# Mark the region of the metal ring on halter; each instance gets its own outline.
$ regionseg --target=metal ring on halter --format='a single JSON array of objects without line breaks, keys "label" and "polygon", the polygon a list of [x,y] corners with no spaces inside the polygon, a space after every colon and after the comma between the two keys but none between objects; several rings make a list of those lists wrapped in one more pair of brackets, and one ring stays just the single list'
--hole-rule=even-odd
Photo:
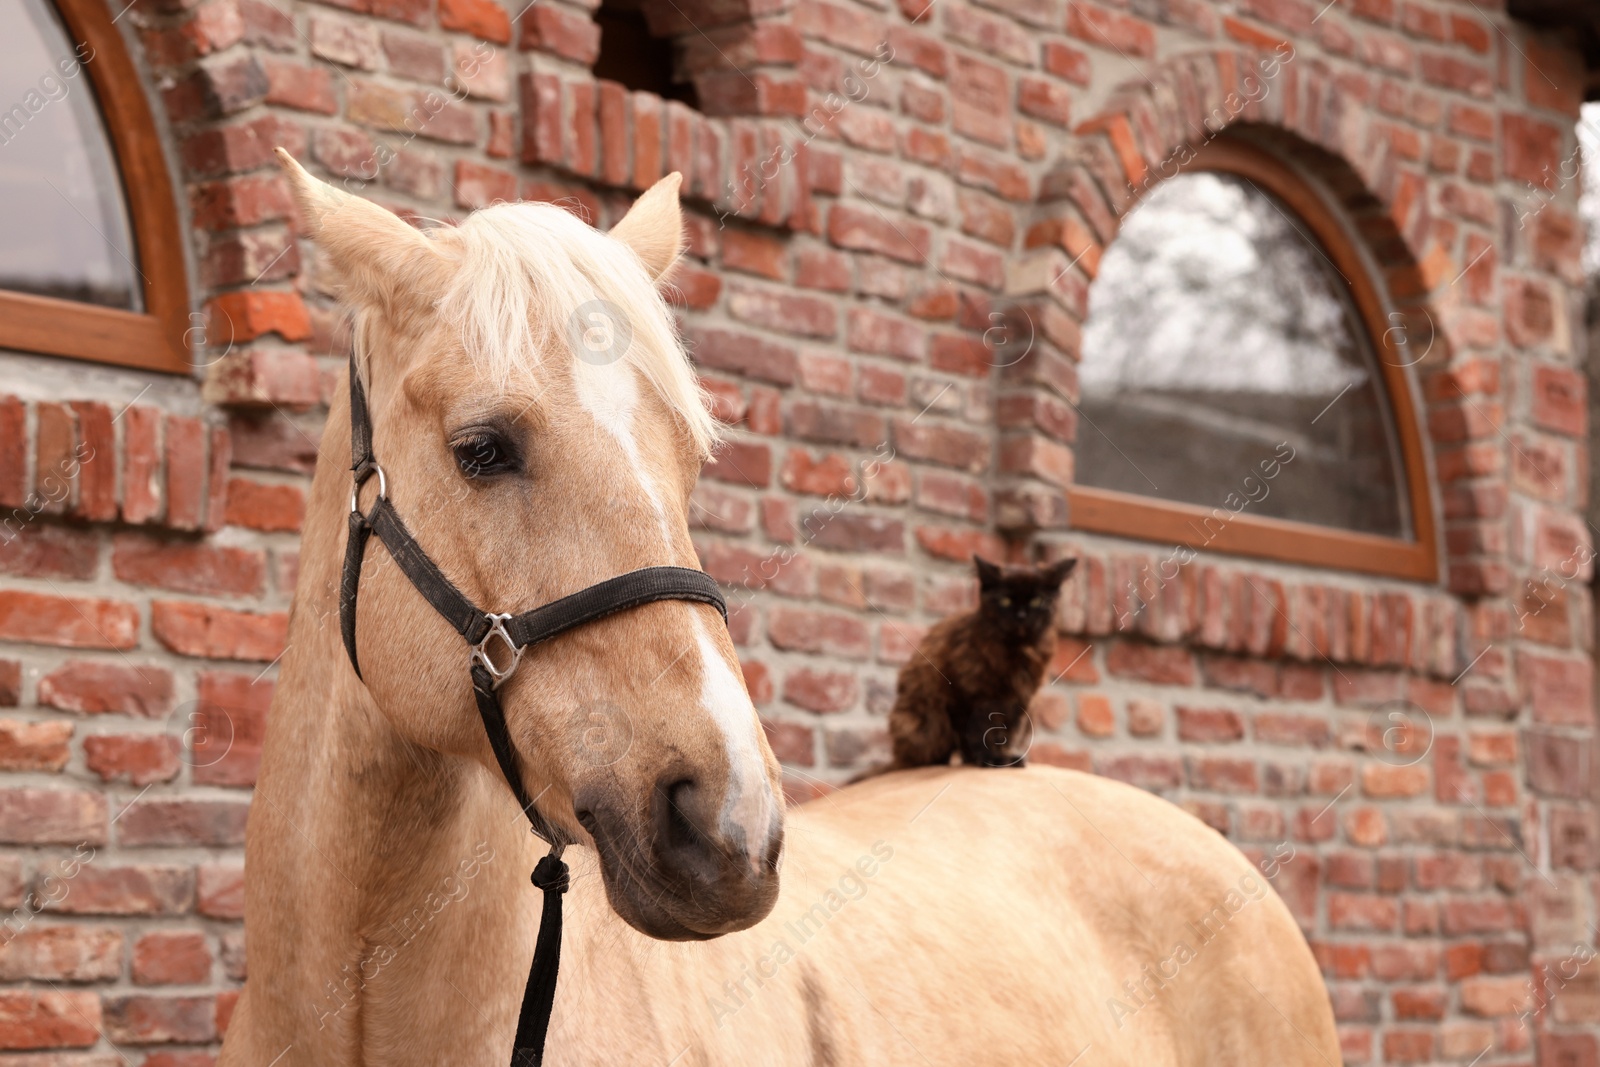
[{"label": "metal ring on halter", "polygon": [[[382,467],[374,461],[371,465],[371,469],[377,472],[379,479],[379,499],[385,499],[387,495],[386,477]],[[358,495],[365,478],[354,478],[352,487],[350,510],[353,514],[358,512]]]},{"label": "metal ring on halter", "polygon": [[[508,613],[486,613],[485,617],[491,622],[491,630],[472,648],[470,663],[482,665],[493,678],[495,690],[516,670],[524,649],[515,643],[505,628],[505,623],[513,617]],[[511,655],[510,663],[503,669],[497,666],[488,652],[489,642],[497,637],[502,641]]]}]

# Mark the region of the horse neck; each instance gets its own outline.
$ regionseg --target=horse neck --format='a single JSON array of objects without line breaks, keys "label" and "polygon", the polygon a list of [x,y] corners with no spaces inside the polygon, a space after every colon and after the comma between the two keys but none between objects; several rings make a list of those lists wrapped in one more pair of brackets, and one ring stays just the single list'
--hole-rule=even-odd
[{"label": "horse neck", "polygon": [[[383,1054],[371,1046],[375,1020],[401,1011],[412,990],[438,990],[444,978],[479,1004],[519,1000],[540,905],[527,877],[542,849],[519,817],[504,781],[475,763],[415,746],[396,731],[351,670],[341,638],[338,612],[350,475],[342,455],[349,431],[347,404],[341,397],[330,414],[304,526],[301,561],[288,648],[280,668],[247,849],[252,968],[250,1025],[268,1061],[290,1039],[320,1043],[310,1063],[354,1063]],[[583,918],[571,925],[562,973],[563,996],[594,1007],[621,990],[643,1010],[642,974],[633,964],[646,940],[626,926],[606,902],[592,852],[568,851],[575,875],[567,906]],[[455,900],[429,917],[427,936],[410,939],[377,980],[354,977],[351,964],[408,937],[404,918],[443,890]],[[487,951],[471,928],[504,931]],[[631,1029],[648,1041],[649,1021],[635,1014]],[[585,1047],[577,1032],[566,1032],[568,1051]],[[462,892],[453,895],[442,883],[453,876]],[[479,945],[471,955],[459,949],[469,940]],[[426,1043],[430,1035],[412,1033],[407,1040]],[[440,1060],[460,1050],[440,1049]]]},{"label": "horse neck", "polygon": [[[330,415],[304,525],[299,576],[289,635],[272,705],[269,732],[253,807],[247,854],[253,986],[264,987],[251,1006],[253,1019],[264,1033],[312,1031],[329,1043],[356,1042],[355,1007],[371,990],[358,980],[351,988],[350,965],[396,915],[406,913],[475,850],[486,835],[472,836],[479,808],[489,805],[491,781],[474,765],[417,746],[400,735],[374,703],[348,664],[339,629],[339,584],[350,477],[342,457],[349,430],[347,404],[340,400]],[[524,871],[515,885],[503,878],[477,880],[473,892],[510,898],[527,884]],[[508,840],[513,854],[521,844],[504,818],[494,818],[488,834],[491,848]],[[354,1059],[348,1049],[330,1053],[329,1063]]]}]

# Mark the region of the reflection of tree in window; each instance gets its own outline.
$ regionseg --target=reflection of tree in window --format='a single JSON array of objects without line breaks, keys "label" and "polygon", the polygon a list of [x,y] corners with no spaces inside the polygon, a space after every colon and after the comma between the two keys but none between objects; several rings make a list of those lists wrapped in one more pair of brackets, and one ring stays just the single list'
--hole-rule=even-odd
[{"label": "reflection of tree in window", "polygon": [[133,243],[118,170],[82,59],[92,62],[92,53],[77,51],[47,0],[0,0],[0,233],[0,289],[135,310],[142,306]]},{"label": "reflection of tree in window", "polygon": [[1265,499],[1252,500],[1246,512],[1376,534],[1407,535],[1408,519],[1401,482],[1403,471],[1368,332],[1347,296],[1349,288],[1302,223],[1245,179],[1209,172],[1182,175],[1155,188],[1123,222],[1119,236],[1107,249],[1092,287],[1080,368],[1083,418],[1078,431],[1077,482],[1206,507],[1225,508],[1247,495],[1260,498],[1260,465],[1287,441],[1295,457],[1268,484]]}]

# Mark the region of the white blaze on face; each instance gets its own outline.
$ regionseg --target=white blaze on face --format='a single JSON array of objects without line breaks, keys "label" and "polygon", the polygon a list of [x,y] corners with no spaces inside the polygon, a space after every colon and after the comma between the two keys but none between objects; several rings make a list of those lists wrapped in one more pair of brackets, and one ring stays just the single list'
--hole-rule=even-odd
[{"label": "white blaze on face", "polygon": [[721,730],[728,759],[730,777],[721,815],[723,833],[732,838],[742,837],[752,865],[762,864],[773,829],[775,801],[767,775],[757,733],[758,717],[742,683],[724,659],[706,626],[702,612],[692,615],[702,666],[702,701]]},{"label": "white blaze on face", "polygon": [[[701,663],[701,698],[709,715],[722,734],[731,775],[721,815],[721,831],[730,836],[737,826],[753,863],[761,863],[773,828],[775,802],[759,744],[757,715],[743,685],[723,657],[699,612],[682,604],[692,623]],[[658,489],[647,476],[634,432],[635,414],[639,399],[638,375],[626,358],[600,366],[577,359],[573,364],[578,398],[600,427],[616,439],[633,474],[653,507],[660,528],[663,560],[672,540],[666,509]]]},{"label": "white blaze on face", "polygon": [[580,359],[573,362],[576,387],[580,401],[600,426],[614,437],[622,449],[629,469],[633,472],[648,498],[657,517],[664,545],[672,543],[664,505],[653,482],[642,476],[643,462],[634,433],[634,416],[639,400],[637,376],[629,360],[625,358],[599,366]]}]

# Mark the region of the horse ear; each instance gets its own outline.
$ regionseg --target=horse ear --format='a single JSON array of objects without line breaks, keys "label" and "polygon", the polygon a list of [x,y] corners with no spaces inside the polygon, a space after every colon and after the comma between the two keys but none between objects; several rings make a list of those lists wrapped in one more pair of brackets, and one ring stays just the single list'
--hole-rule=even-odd
[{"label": "horse ear", "polygon": [[1059,586],[1072,573],[1078,562],[1078,558],[1070,558],[1059,561],[1046,571],[1047,577],[1053,586]]},{"label": "horse ear", "polygon": [[682,175],[674,172],[659,180],[638,198],[626,214],[610,231],[610,235],[634,251],[654,279],[660,281],[670,270],[684,249],[683,221],[679,198]]},{"label": "horse ear", "polygon": [[445,260],[436,243],[386,209],[313,177],[281,146],[275,153],[290,181],[297,204],[311,236],[332,260],[348,299],[360,304],[388,306],[404,295],[432,291],[441,282]]},{"label": "horse ear", "polygon": [[987,589],[999,585],[1002,579],[1002,572],[999,566],[975,554],[973,560],[980,583],[980,588]]}]

